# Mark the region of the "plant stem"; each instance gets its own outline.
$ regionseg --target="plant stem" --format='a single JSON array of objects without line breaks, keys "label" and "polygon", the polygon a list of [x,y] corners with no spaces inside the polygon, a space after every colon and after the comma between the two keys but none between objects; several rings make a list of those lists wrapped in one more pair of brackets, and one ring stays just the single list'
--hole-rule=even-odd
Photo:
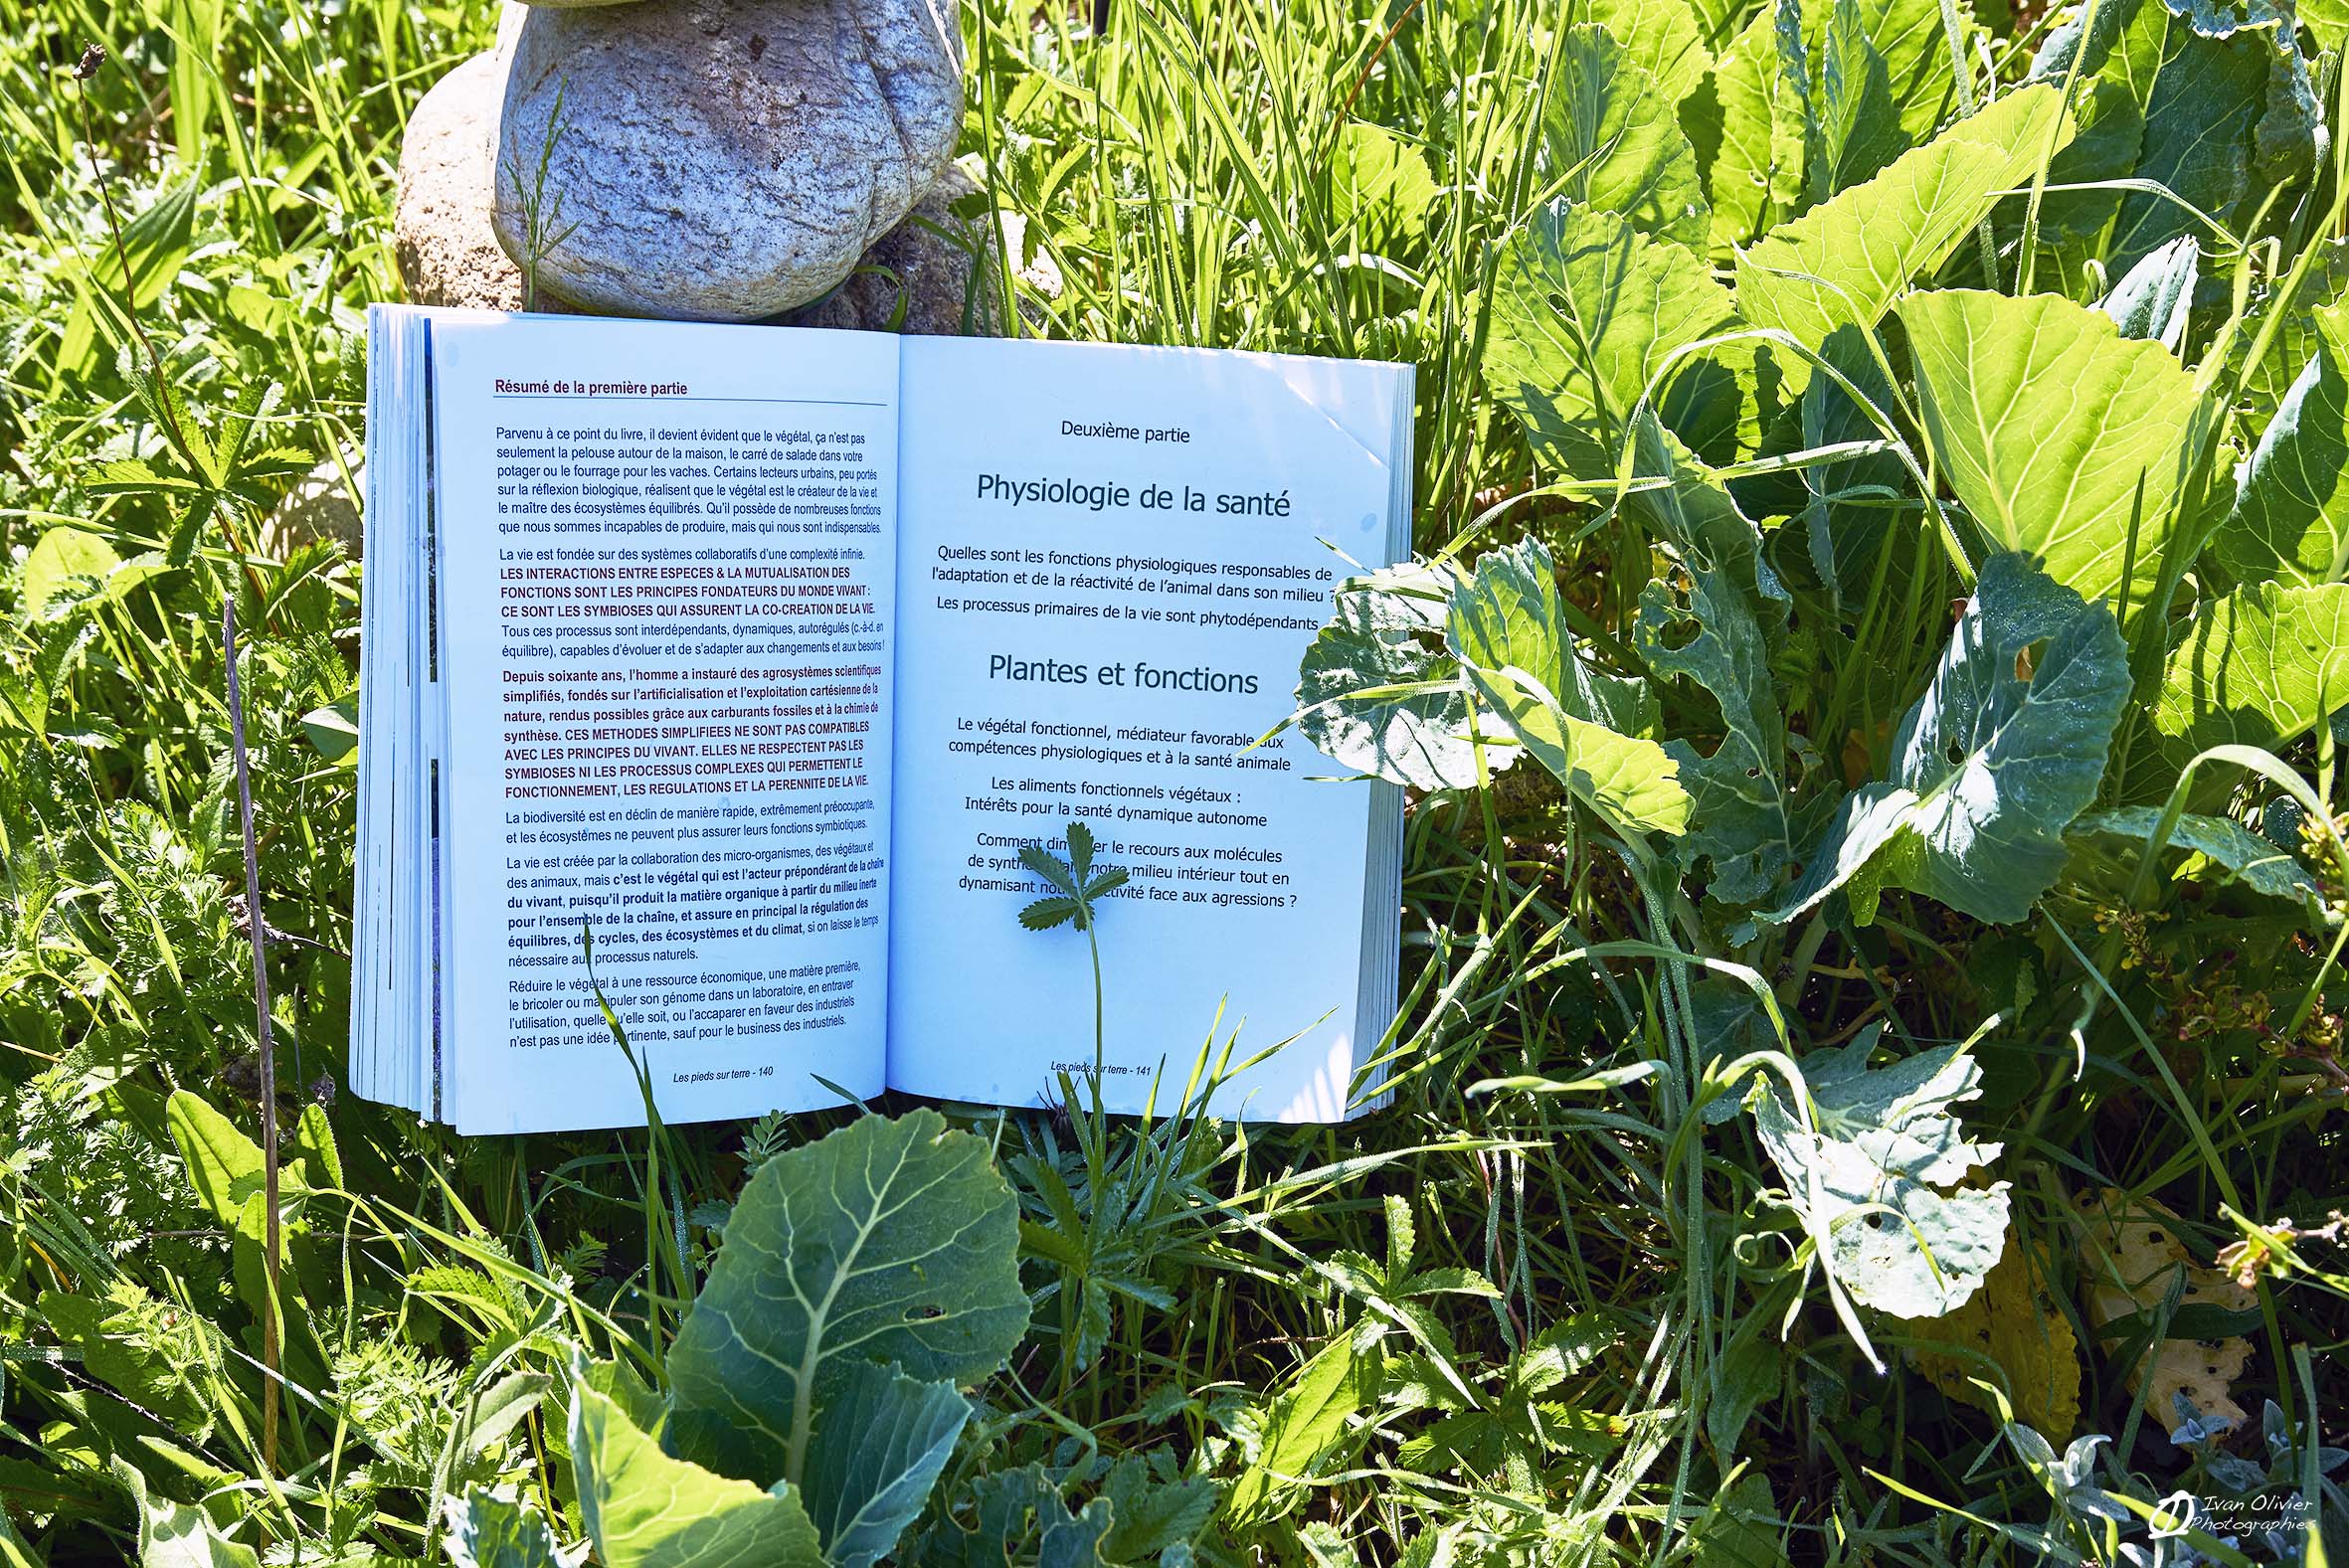
[{"label": "plant stem", "polygon": [[266,946],[267,926],[263,909],[238,658],[238,644],[233,591],[224,596],[222,618],[226,667],[226,693],[236,771],[246,877],[247,909],[256,1000],[265,1185],[265,1267],[269,1296],[264,1320],[263,1454],[267,1472],[276,1474],[280,1354],[277,1287],[280,1240],[279,1197],[279,1145],[276,1113],[273,1047]]}]

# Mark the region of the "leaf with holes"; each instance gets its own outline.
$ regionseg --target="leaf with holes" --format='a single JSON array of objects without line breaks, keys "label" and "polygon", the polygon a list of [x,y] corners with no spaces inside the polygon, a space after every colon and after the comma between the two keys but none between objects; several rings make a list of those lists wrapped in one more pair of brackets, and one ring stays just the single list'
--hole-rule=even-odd
[{"label": "leaf with holes", "polygon": [[[1470,738],[1467,687],[1455,659],[1440,645],[1451,580],[1432,568],[1414,562],[1347,580],[1336,591],[1334,613],[1303,654],[1296,693],[1298,727],[1318,749],[1356,772],[1421,789],[1469,786],[1477,782],[1475,748]],[[1488,754],[1487,768],[1505,767],[1515,753]]]},{"label": "leaf with holes", "polygon": [[1908,711],[1894,739],[1892,777],[1847,795],[1786,902],[1765,918],[1788,921],[1848,884],[1855,918],[1868,922],[1885,887],[1906,887],[1985,922],[2020,921],[2063,870],[2069,855],[2063,833],[2096,795],[2114,729],[2131,690],[2123,644],[2109,612],[2055,583],[2017,554],[1990,557],[1927,691]]},{"label": "leaf with holes", "polygon": [[1847,1047],[1800,1058],[1811,1114],[1806,1121],[1780,1084],[1756,1089],[1750,1102],[1764,1148],[1789,1185],[1789,1196],[1822,1265],[1854,1302],[1901,1318],[1937,1317],[1966,1302],[2000,1255],[2008,1223],[2007,1183],[1960,1186],[1999,1154],[2001,1145],[1968,1140],[1954,1108],[1979,1096],[1980,1066],[1953,1046],[1933,1048],[1876,1069],[1868,1065],[1881,1033],[1873,1026]]}]

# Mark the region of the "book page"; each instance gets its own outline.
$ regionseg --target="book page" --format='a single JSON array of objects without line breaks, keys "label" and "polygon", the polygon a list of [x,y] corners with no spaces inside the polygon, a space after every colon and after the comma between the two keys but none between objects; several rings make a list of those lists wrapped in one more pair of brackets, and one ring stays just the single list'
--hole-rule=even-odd
[{"label": "book page", "polygon": [[1083,1083],[1095,1067],[1095,985],[1084,932],[1022,930],[1018,911],[1048,891],[1017,855],[1037,839],[1065,854],[1064,823],[1082,819],[1128,883],[1104,900],[1097,930],[1106,995],[1103,1102],[1119,1112],[1174,1109],[1210,1032],[1240,1030],[1234,1062],[1287,1040],[1277,1055],[1220,1087],[1211,1109],[1255,1120],[1334,1120],[1346,1114],[1354,1070],[1387,1019],[1359,1017],[1373,796],[1293,733],[1253,749],[1292,709],[1299,661],[1350,563],[1381,564],[1392,550],[1394,457],[1410,372],[1402,367],[1224,353],[1045,343],[908,339],[902,380],[899,663],[890,1053],[891,1087],[941,1097],[1032,1105],[1057,1096],[1056,1069]]},{"label": "book page", "polygon": [[447,796],[445,1116],[466,1133],[641,1124],[642,1096],[591,993],[582,931],[593,930],[595,973],[670,1121],[733,1118],[839,1102],[818,1076],[859,1097],[883,1086],[897,351],[886,336],[522,316],[437,323],[435,337]]}]

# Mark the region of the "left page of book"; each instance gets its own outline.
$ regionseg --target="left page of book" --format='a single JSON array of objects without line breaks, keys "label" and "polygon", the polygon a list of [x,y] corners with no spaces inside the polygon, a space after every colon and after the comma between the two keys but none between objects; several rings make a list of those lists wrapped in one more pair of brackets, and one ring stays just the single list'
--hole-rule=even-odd
[{"label": "left page of book", "polygon": [[575,318],[437,318],[432,339],[444,857],[439,902],[444,1119],[470,1134],[642,1124],[642,1094],[590,985],[600,983],[666,1120],[686,1122],[822,1106],[879,1092],[884,1081],[898,349],[891,336]]}]

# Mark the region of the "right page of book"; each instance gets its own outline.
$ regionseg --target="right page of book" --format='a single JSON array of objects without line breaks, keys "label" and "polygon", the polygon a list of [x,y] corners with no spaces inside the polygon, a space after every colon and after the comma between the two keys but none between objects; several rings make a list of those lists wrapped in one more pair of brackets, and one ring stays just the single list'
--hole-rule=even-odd
[{"label": "right page of book", "polygon": [[1052,891],[1018,856],[1032,842],[1069,858],[1068,823],[1090,829],[1096,871],[1123,870],[1127,881],[1098,901],[1103,1102],[1115,1112],[1174,1111],[1209,1039],[1236,1065],[1276,1044],[1279,1051],[1219,1084],[1208,1109],[1249,1120],[1334,1121],[1348,1114],[1355,1075],[1392,1011],[1364,981],[1365,907],[1391,906],[1392,854],[1375,850],[1397,821],[1370,784],[1352,781],[1294,732],[1254,745],[1292,711],[1300,656],[1327,615],[1336,582],[1396,552],[1408,497],[1408,367],[1209,351],[957,339],[906,339],[901,372],[898,669],[891,905],[890,1084],[912,1093],[1020,1106],[1051,1102],[1062,1070],[1083,1087],[1096,1066],[1096,984],[1091,942],[1072,922],[1028,931],[1020,912]]}]

